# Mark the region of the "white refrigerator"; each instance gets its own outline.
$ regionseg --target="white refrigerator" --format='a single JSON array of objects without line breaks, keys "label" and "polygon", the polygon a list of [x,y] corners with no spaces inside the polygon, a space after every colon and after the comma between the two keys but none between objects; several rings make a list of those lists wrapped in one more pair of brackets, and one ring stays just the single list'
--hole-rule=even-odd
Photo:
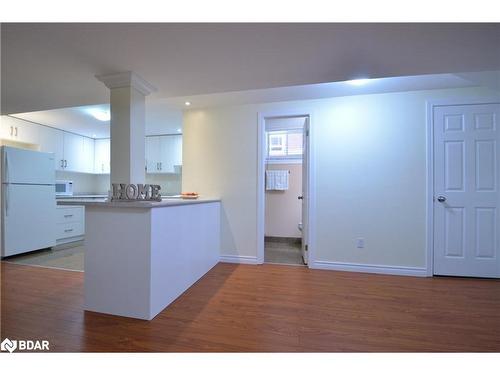
[{"label": "white refrigerator", "polygon": [[55,162],[53,153],[47,153],[16,148],[5,146],[1,146],[1,185],[2,189],[1,200],[2,205],[1,209],[2,229],[1,243],[2,247],[1,256],[4,257],[50,247],[55,246],[56,242]]}]

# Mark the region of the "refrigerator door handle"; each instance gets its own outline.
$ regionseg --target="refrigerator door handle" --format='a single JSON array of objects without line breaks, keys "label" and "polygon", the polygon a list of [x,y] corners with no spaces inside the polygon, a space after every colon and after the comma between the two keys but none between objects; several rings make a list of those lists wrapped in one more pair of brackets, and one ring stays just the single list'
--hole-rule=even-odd
[{"label": "refrigerator door handle", "polygon": [[9,172],[8,154],[8,152],[4,152],[4,156],[5,164],[4,169],[5,167],[5,174],[6,182],[9,183],[10,183]]},{"label": "refrigerator door handle", "polygon": [[9,208],[9,192],[10,184],[6,184],[5,189],[6,187],[5,194],[5,214],[6,218],[8,216]]}]

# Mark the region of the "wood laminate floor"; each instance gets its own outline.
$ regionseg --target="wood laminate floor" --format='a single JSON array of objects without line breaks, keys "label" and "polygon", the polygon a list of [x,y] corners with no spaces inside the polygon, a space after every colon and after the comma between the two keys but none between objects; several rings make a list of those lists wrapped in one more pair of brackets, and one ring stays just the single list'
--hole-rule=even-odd
[{"label": "wood laminate floor", "polygon": [[2,262],[1,336],[13,339],[49,339],[52,351],[99,351],[228,352],[255,352],[424,351],[500,351],[500,280],[456,278],[417,278],[316,270],[300,267],[264,264],[259,266],[219,264],[152,321],[144,321],[83,311],[83,273],[13,264]]}]

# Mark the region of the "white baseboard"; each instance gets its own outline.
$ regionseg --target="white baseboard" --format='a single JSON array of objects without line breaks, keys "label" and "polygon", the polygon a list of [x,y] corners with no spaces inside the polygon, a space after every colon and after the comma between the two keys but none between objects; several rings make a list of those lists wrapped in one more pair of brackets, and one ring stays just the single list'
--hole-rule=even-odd
[{"label": "white baseboard", "polygon": [[425,277],[429,276],[426,268],[415,267],[395,266],[377,265],[361,264],[325,261],[315,261],[309,265],[312,269],[318,269],[355,272],[372,273],[394,275],[410,276]]},{"label": "white baseboard", "polygon": [[244,256],[236,255],[238,256],[232,255],[221,255],[220,258],[220,262],[227,263],[249,264],[259,264],[257,260],[257,257],[253,256]]}]

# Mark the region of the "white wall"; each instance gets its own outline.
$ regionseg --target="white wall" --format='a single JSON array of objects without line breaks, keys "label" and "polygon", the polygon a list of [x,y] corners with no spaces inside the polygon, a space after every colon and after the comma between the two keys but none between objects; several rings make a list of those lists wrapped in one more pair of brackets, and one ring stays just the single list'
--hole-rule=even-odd
[{"label": "white wall", "polygon": [[73,181],[73,190],[75,194],[83,194],[87,193],[96,194],[107,194],[110,184],[109,179],[109,175],[98,175],[82,173],[63,171],[56,171],[56,179],[61,180],[69,180]]},{"label": "white wall", "polygon": [[[308,108],[313,111],[311,120],[313,152],[315,156],[316,191],[317,209],[315,218],[316,226],[316,258],[323,261],[392,266],[425,267],[426,183],[426,100],[441,98],[491,96],[499,93],[481,89],[451,89],[343,97],[308,101],[259,104],[187,111],[184,116],[183,171],[183,190],[195,190],[206,196],[219,196],[222,200],[222,255],[257,256],[257,121],[259,112]],[[356,249],[355,242],[356,237],[365,237],[365,249]]]}]

